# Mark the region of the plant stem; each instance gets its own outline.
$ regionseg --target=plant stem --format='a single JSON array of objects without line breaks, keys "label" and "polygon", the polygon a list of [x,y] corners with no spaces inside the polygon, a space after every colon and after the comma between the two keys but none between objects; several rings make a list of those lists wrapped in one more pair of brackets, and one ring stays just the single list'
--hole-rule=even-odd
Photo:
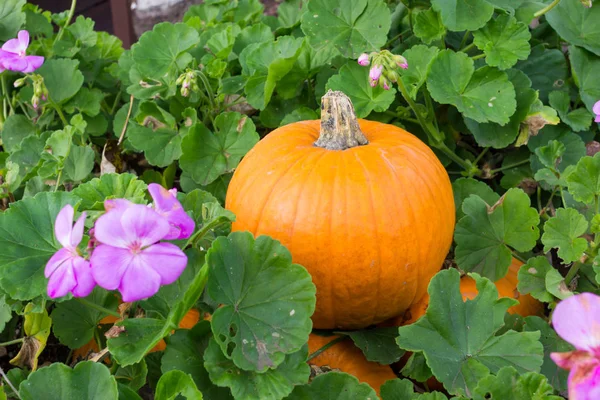
[{"label": "plant stem", "polygon": [[516,253],[517,252],[513,250],[512,252],[512,256],[522,262],[525,263],[528,261],[520,255]]},{"label": "plant stem", "polygon": [[408,29],[396,35],[387,41],[383,48],[386,48],[396,40],[406,34],[411,32],[411,29]]},{"label": "plant stem", "polygon": [[21,399],[21,397],[18,391],[9,379],[2,368],[0,366],[0,373],[4,379],[13,391],[16,396],[20,399]]},{"label": "plant stem", "polygon": [[122,91],[122,88],[119,88],[119,90],[116,96],[110,111],[110,115],[114,115],[115,112],[119,103]]},{"label": "plant stem", "polygon": [[96,310],[107,314],[118,318],[121,318],[121,316],[118,312],[110,310],[106,308],[92,302],[84,298],[75,298],[76,300],[84,305]]},{"label": "plant stem", "polygon": [[331,347],[340,342],[347,339],[349,337],[345,335],[343,335],[339,337],[326,344],[325,345],[308,356],[307,361],[306,359],[307,362],[318,356]]},{"label": "plant stem", "polygon": [[463,37],[459,46],[459,51],[465,51],[465,45],[470,35],[470,31],[466,31]]},{"label": "plant stem", "polygon": [[197,74],[200,78],[202,81],[208,95],[208,99],[211,106],[211,112],[215,110],[214,98],[214,94],[212,90],[212,88],[208,79],[205,74],[204,75],[202,71],[198,70],[197,69]]},{"label": "plant stem", "polygon": [[2,343],[0,343],[0,347],[4,347],[7,346],[24,342],[25,339],[23,338],[20,338],[16,339]]},{"label": "plant stem", "polygon": [[583,263],[579,262],[574,262],[576,263],[573,263],[565,277],[565,284],[568,286],[576,275]]},{"label": "plant stem", "polygon": [[54,43],[56,43],[61,39],[65,29],[67,28],[70,23],[70,22],[73,17],[75,10],[77,2],[77,0],[72,0],[68,15],[64,25],[60,28],[58,33],[55,39]]},{"label": "plant stem", "polygon": [[191,245],[191,244],[195,244],[198,240],[205,236],[207,232],[214,228],[222,223],[225,218],[224,217],[220,217],[213,220],[209,223],[205,225],[188,239],[188,240],[183,248],[184,249]]},{"label": "plant stem", "polygon": [[470,50],[475,47],[475,44],[473,43],[470,44],[460,50],[461,52],[465,52],[465,53],[469,51]]},{"label": "plant stem", "polygon": [[69,125],[68,121],[67,120],[59,106],[53,102],[50,102],[51,105],[57,113],[62,122],[64,126],[65,127]]},{"label": "plant stem", "polygon": [[132,94],[130,97],[130,103],[127,115],[117,144],[118,145],[120,146],[123,140],[127,127],[130,118],[133,105],[134,97]]},{"label": "plant stem", "polygon": [[536,18],[540,17],[545,14],[551,10],[556,6],[559,4],[560,0],[554,0],[554,1],[545,7],[535,13],[534,14],[534,18]]},{"label": "plant stem", "polygon": [[490,171],[490,174],[494,174],[500,172],[510,169],[526,164],[530,162],[529,160],[523,160],[521,161],[516,163],[510,164],[506,166],[500,168],[494,169]]},{"label": "plant stem", "polygon": [[474,165],[477,165],[479,162],[488,151],[489,151],[490,147],[486,147],[476,158],[473,162]]},{"label": "plant stem", "polygon": [[14,109],[10,100],[8,96],[8,91],[6,85],[6,77],[4,74],[0,74],[1,76],[1,80],[0,78],[1,83],[3,98],[3,114],[5,118],[8,116],[7,113],[7,107],[6,109],[7,103],[10,108],[11,112],[11,114],[14,114]]},{"label": "plant stem", "polygon": [[485,57],[485,55],[486,54],[482,53],[471,57],[472,60],[475,60],[480,59]]}]

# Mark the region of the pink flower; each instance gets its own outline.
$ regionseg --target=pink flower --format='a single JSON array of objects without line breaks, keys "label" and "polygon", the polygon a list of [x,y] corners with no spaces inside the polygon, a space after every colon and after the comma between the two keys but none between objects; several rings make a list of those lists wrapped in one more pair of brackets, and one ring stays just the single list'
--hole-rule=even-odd
[{"label": "pink flower", "polygon": [[552,323],[558,335],[574,346],[576,350],[564,353],[551,353],[551,358],[559,367],[570,370],[569,377],[569,400],[587,400],[600,399],[600,297],[591,293],[583,293],[565,299],[558,304],[553,314]]},{"label": "pink flower", "polygon": [[358,64],[362,66],[368,66],[370,63],[368,54],[364,53],[363,53],[359,56],[358,60]]},{"label": "pink flower", "polygon": [[394,55],[393,58],[397,66],[403,69],[408,69],[408,62],[406,58],[400,55]]},{"label": "pink flower", "polygon": [[390,88],[388,83],[387,80],[384,80],[383,85],[384,90],[389,90]]},{"label": "pink flower", "polygon": [[162,285],[170,284],[176,281],[187,265],[187,257],[180,248],[170,243],[157,243],[169,234],[171,227],[168,220],[150,207],[132,203],[126,200],[119,199],[106,202],[107,212],[97,220],[94,229],[95,238],[100,244],[95,248],[91,257],[92,273],[98,285],[108,290],[119,290],[124,302],[138,301],[154,295]]},{"label": "pink flower", "polygon": [[381,75],[383,70],[383,66],[381,65],[373,65],[375,66],[371,67],[369,74],[370,79],[373,81],[378,81]]},{"label": "pink flower", "polygon": [[84,223],[87,214],[84,211],[73,227],[74,208],[70,205],[66,205],[61,210],[57,216],[54,229],[56,238],[63,247],[54,254],[46,265],[44,273],[46,278],[49,278],[47,289],[48,297],[53,298],[64,296],[71,291],[75,297],[86,297],[91,293],[95,285],[90,268],[90,262],[79,255],[77,248],[83,237]]},{"label": "pink flower", "polygon": [[25,73],[31,73],[42,65],[44,61],[44,57],[38,56],[27,56],[26,52],[30,39],[28,31],[22,29],[18,34],[18,38],[8,40],[2,47],[2,53],[0,53],[0,65],[4,67],[4,69]]},{"label": "pink flower", "polygon": [[598,101],[594,104],[593,109],[593,111],[596,116],[595,117],[595,122],[600,123],[600,101]]},{"label": "pink flower", "polygon": [[186,239],[190,237],[195,228],[194,220],[186,213],[181,204],[176,197],[177,189],[168,190],[158,184],[152,183],[147,187],[154,201],[154,209],[161,215],[167,219],[171,227],[170,231],[163,239],[169,240],[178,239]]}]

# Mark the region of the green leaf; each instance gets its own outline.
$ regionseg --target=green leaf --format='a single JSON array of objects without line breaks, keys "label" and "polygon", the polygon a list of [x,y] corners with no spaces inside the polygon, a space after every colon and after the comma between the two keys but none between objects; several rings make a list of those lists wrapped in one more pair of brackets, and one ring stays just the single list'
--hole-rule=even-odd
[{"label": "green leaf", "polygon": [[[427,78],[427,86],[433,98],[440,103],[455,105],[464,116],[479,122],[495,122],[503,125],[509,122],[510,117],[516,111],[515,89],[508,79],[506,73],[487,66],[474,71],[474,62],[464,53],[456,53],[450,50],[442,50],[432,62],[430,72]],[[446,78],[452,76],[452,81]]]},{"label": "green leaf", "polygon": [[536,299],[543,302],[550,302],[554,300],[554,296],[546,290],[546,276],[553,268],[545,257],[540,256],[529,259],[525,265],[521,266],[518,273],[518,282],[517,289],[522,294],[529,294]]},{"label": "green leaf", "polygon": [[556,210],[556,215],[550,218],[544,225],[544,232],[541,238],[544,248],[544,252],[548,252],[553,248],[557,248],[559,257],[566,263],[574,262],[579,259],[588,247],[587,239],[579,237],[587,231],[588,223],[584,216],[576,210],[572,208],[560,208]]},{"label": "green leaf", "polygon": [[99,114],[101,109],[101,103],[105,96],[103,92],[96,88],[90,89],[83,87],[65,106],[65,111],[71,114],[76,112],[77,110],[89,116],[95,116]]},{"label": "green leaf", "polygon": [[592,157],[587,156],[580,159],[572,173],[567,177],[568,189],[575,200],[581,202],[588,204],[592,204],[600,196],[600,153],[597,153]]},{"label": "green leaf", "polygon": [[46,192],[38,194],[34,197],[12,203],[7,211],[0,213],[0,287],[14,300],[29,300],[46,293],[47,280],[44,276],[44,269],[45,265],[52,255],[61,247],[54,237],[54,221],[60,210],[67,204],[75,205],[78,200],[74,195],[66,192],[57,192],[51,193]]},{"label": "green leaf", "polygon": [[301,107],[286,115],[281,122],[280,126],[283,126],[292,123],[307,120],[314,120],[319,119],[319,115],[312,109],[307,107]]},{"label": "green leaf", "polygon": [[395,340],[397,336],[397,327],[390,327],[388,328],[383,328],[371,329],[345,333],[354,340],[354,344],[362,350],[367,360],[376,362],[387,365],[399,361],[404,352],[397,347]]},{"label": "green leaf", "polygon": [[396,379],[385,382],[381,387],[381,396],[382,400],[447,400],[447,397],[443,394],[437,391],[418,394],[414,392],[414,383],[407,379]]},{"label": "green leaf", "polygon": [[425,82],[429,73],[431,64],[438,53],[438,49],[434,47],[429,47],[422,45],[415,45],[402,54],[407,60],[409,68],[401,73],[401,78],[411,98],[415,100],[419,89]]},{"label": "green leaf", "polygon": [[463,301],[459,288],[460,274],[454,269],[440,271],[430,282],[428,292],[430,296],[430,302],[425,315],[415,323],[407,326],[400,327],[397,342],[401,348],[411,351],[422,351],[427,359],[427,363],[436,377],[451,394],[465,394],[473,391],[478,381],[506,366],[512,366],[520,373],[539,371],[542,361],[543,349],[539,340],[539,332],[522,333],[510,331],[496,337],[496,333],[504,324],[504,316],[508,308],[517,302],[507,298],[498,299],[497,289],[491,281],[474,274],[477,285],[478,295],[472,300]]},{"label": "green leaf", "polygon": [[7,296],[5,295],[0,295],[0,332],[5,330],[6,323],[10,321],[12,317],[12,311],[11,307],[7,302]]},{"label": "green leaf", "polygon": [[541,146],[535,149],[535,153],[538,158],[543,165],[555,171],[558,163],[560,160],[566,149],[564,144],[556,140],[550,140],[546,146]]},{"label": "green leaf", "polygon": [[216,131],[211,133],[207,127],[199,123],[193,126],[182,142],[183,153],[180,159],[180,164],[183,171],[189,173],[193,180],[202,185],[207,185],[214,181],[220,176],[234,170],[242,158],[259,140],[259,136],[256,132],[255,126],[251,119],[244,115],[234,112],[225,112],[216,117],[214,124]]},{"label": "green leaf", "polygon": [[190,375],[199,389],[207,400],[227,400],[232,398],[230,391],[226,388],[220,388],[212,383],[204,366],[204,360],[203,355],[208,345],[208,342],[212,335],[209,321],[202,321],[190,330],[179,330],[171,337],[161,360],[161,371],[164,373],[174,370],[178,370]]},{"label": "green leaf", "polygon": [[303,14],[301,27],[311,46],[318,51],[329,51],[333,48],[337,49],[344,57],[356,59],[362,52],[377,51],[387,42],[387,34],[391,25],[391,16],[387,5],[381,0],[310,0],[308,4],[308,11]]},{"label": "green leaf", "polygon": [[[565,149],[556,168],[560,172],[566,172],[567,167],[574,165],[584,157],[586,153],[586,148],[584,143],[580,136],[572,132],[568,127],[562,125],[560,126],[547,126],[536,136],[531,137],[528,144],[530,151],[534,153],[538,147],[547,146],[553,140],[559,141],[564,145]],[[541,169],[543,165],[537,156],[531,158],[531,165],[533,172]]]},{"label": "green leaf", "polygon": [[22,9],[26,2],[26,0],[3,0],[0,6],[0,41],[6,41],[16,37],[20,27],[25,23],[26,16]]},{"label": "green leaf", "polygon": [[[170,309],[169,313],[164,319],[148,318],[130,318],[116,324],[125,328],[126,333],[114,338],[109,338],[107,342],[110,353],[121,366],[131,365],[140,362],[151,349],[174,329],[200,296],[205,286],[208,272],[206,267],[202,267],[191,279],[185,272],[173,285],[185,288]],[[187,270],[195,266],[204,264],[204,258],[194,250],[189,250],[185,253],[188,257]],[[182,283],[182,279],[186,280],[189,284]]]},{"label": "green leaf", "polygon": [[97,34],[94,30],[95,21],[90,18],[86,18],[80,14],[76,19],[67,29],[82,46],[90,47],[95,45],[97,40]]},{"label": "green leaf", "polygon": [[24,115],[20,114],[12,114],[4,121],[4,125],[0,133],[1,134],[2,144],[4,151],[11,153],[19,149],[21,143],[27,136],[34,135],[36,132],[35,127],[31,121]]},{"label": "green leaf", "polygon": [[[92,339],[97,326],[100,320],[109,314],[92,308],[74,299],[63,302],[58,303],[52,312],[51,317],[54,323],[53,328],[54,335],[59,339],[61,343],[67,345],[72,349],[76,349],[83,346]],[[101,307],[116,311],[117,307],[117,298],[111,293],[97,286],[92,293],[86,300]]]},{"label": "green leaf", "polygon": [[502,15],[487,23],[486,26],[473,33],[473,43],[486,54],[486,64],[497,67],[502,70],[512,67],[519,60],[525,60],[529,55],[531,49],[529,43],[531,36],[528,26],[523,23],[517,21],[513,16],[507,15]]},{"label": "green leaf", "polygon": [[441,15],[431,8],[427,10],[418,12],[414,14],[414,19],[413,30],[415,35],[425,43],[429,44],[434,41],[442,39],[446,33],[446,30],[441,19]]},{"label": "green leaf", "polygon": [[154,129],[136,124],[132,122],[127,130],[127,137],[134,148],[139,151],[143,151],[148,162],[153,165],[159,167],[165,167],[169,165],[180,157],[182,153],[182,139],[178,132],[172,129],[165,127],[161,127]]},{"label": "green leaf", "polygon": [[596,214],[592,219],[590,223],[590,232],[593,233],[600,233],[600,214]]},{"label": "green leaf", "polygon": [[[569,46],[569,52],[573,78],[579,89],[579,93],[583,102],[587,106],[588,111],[593,112],[593,107],[600,97],[600,76],[596,73],[600,67],[600,57],[575,46]],[[596,11],[600,11],[600,6],[595,6]]]},{"label": "green leaf", "polygon": [[209,266],[208,293],[212,300],[222,305],[213,314],[211,325],[215,338],[224,353],[241,369],[262,372],[275,367],[283,362],[287,354],[298,351],[307,340],[312,326],[310,317],[314,311],[315,303],[315,288],[308,273],[301,265],[292,264],[290,252],[277,241],[267,236],[260,236],[255,240],[249,232],[235,232],[226,237],[218,237],[207,254],[207,262]]},{"label": "green leaf", "polygon": [[172,71],[178,72],[184,69],[192,60],[192,56],[185,52],[199,43],[199,36],[197,31],[183,23],[178,23],[174,24],[167,22],[156,24],[151,31],[146,32],[140,37],[138,42],[131,47],[131,57],[136,66],[137,71],[145,78],[159,79],[169,72]]},{"label": "green leaf", "polygon": [[44,78],[44,82],[49,92],[49,98],[53,103],[61,104],[73,97],[80,89],[84,80],[83,74],[79,70],[79,61],[72,59],[51,59],[45,61],[43,65],[36,71]]},{"label": "green leaf", "polygon": [[472,178],[459,178],[452,183],[453,192],[456,211],[456,219],[457,221],[465,215],[462,209],[462,205],[465,199],[466,199],[471,195],[476,195],[486,202],[488,204],[495,204],[501,197],[488,186],[488,185],[481,181],[478,181]]},{"label": "green leaf", "polygon": [[26,381],[22,382],[19,388],[19,393],[22,400],[63,400],[67,399],[90,400],[116,400],[118,395],[117,384],[106,365],[90,361],[79,362],[73,369],[61,363],[56,363],[32,373]]},{"label": "green leaf", "polygon": [[433,376],[431,370],[427,364],[425,357],[422,352],[413,352],[409,358],[406,363],[400,371],[402,375],[415,380],[419,382],[424,382]]},{"label": "green leaf", "polygon": [[530,207],[530,198],[520,189],[510,189],[493,205],[488,205],[483,199],[473,194],[463,202],[462,208],[465,216],[458,222],[455,233],[456,248],[455,252],[457,265],[463,270],[477,272],[494,281],[499,279],[505,275],[511,262],[512,258],[510,247],[522,252],[529,251],[534,247],[539,236],[539,214],[534,208]]},{"label": "green leaf", "polygon": [[553,395],[554,391],[553,387],[549,384],[546,377],[538,373],[532,372],[521,374],[513,367],[507,366],[499,370],[496,376],[491,375],[484,378],[480,381],[475,389],[473,399],[478,400],[491,399],[498,400],[502,399],[525,400],[537,399],[552,400],[561,400],[562,397]]},{"label": "green leaf", "polygon": [[145,198],[147,186],[143,181],[137,179],[135,175],[126,173],[122,174],[111,173],[105,174],[98,178],[93,179],[76,187],[72,193],[81,198],[80,208],[83,210],[93,210],[104,211],[104,201],[108,199],[123,198],[138,204],[146,204],[146,198]]},{"label": "green leaf", "polygon": [[554,90],[560,89],[564,84],[568,74],[568,66],[563,52],[558,49],[547,49],[542,43],[532,48],[531,52],[527,60],[519,61],[515,67],[526,73],[532,82],[532,88],[539,91],[539,97],[541,101],[547,102],[549,93]]},{"label": "green leaf", "polygon": [[91,146],[79,146],[72,144],[70,151],[64,162],[64,175],[65,179],[75,182],[79,182],[85,179],[92,171],[94,167],[95,154],[96,154]]},{"label": "green leaf", "polygon": [[394,100],[396,91],[395,89],[385,90],[378,85],[374,88],[370,86],[368,78],[368,69],[362,67],[355,62],[351,60],[339,70],[339,73],[331,77],[328,81],[326,87],[327,90],[336,90],[344,92],[351,100],[354,106],[357,117],[362,118],[367,117],[372,111],[381,112],[386,111]]},{"label": "green leaf", "polygon": [[444,25],[451,31],[462,31],[467,30],[474,31],[484,26],[491,18],[494,12],[494,6],[487,1],[483,0],[474,0],[470,1],[456,0],[431,0],[433,9],[440,13]]},{"label": "green leaf", "polygon": [[43,136],[39,137],[34,135],[30,135],[21,141],[20,148],[9,156],[7,162],[13,162],[19,166],[19,176],[24,177],[30,173],[39,163],[45,144],[47,137]]},{"label": "green leaf", "polygon": [[119,366],[114,373],[114,375],[118,383],[126,385],[136,391],[146,384],[146,379],[148,372],[146,361],[142,360],[141,362],[131,365],[124,367]]},{"label": "green leaf", "polygon": [[158,382],[154,399],[157,400],[174,400],[180,396],[185,396],[186,399],[191,400],[202,400],[203,398],[202,393],[198,390],[191,377],[187,374],[181,371],[174,370],[164,374]]},{"label": "green leaf", "polygon": [[280,4],[277,9],[278,20],[280,28],[289,28],[293,27],[299,23],[303,14],[302,10],[303,6],[303,0],[288,0],[281,3]]},{"label": "green leaf", "polygon": [[[257,43],[271,42],[274,41],[274,36],[270,28],[266,25],[262,23],[258,23],[244,28],[236,38],[233,50],[234,53],[239,54],[247,47],[252,44]],[[285,5],[290,3],[282,3],[279,8],[283,7]]]},{"label": "green leaf", "polygon": [[562,122],[570,126],[574,132],[586,131],[591,127],[593,116],[590,112],[583,108],[579,108],[569,112],[570,106],[570,99],[567,92],[559,91],[552,91],[549,96],[549,100],[550,104],[558,113]]},{"label": "green leaf", "polygon": [[546,290],[551,294],[559,299],[563,300],[575,294],[567,287],[564,277],[563,277],[558,270],[552,268],[546,273],[545,280]]},{"label": "green leaf", "polygon": [[127,386],[126,386],[121,383],[117,383],[118,389],[118,400],[143,400],[135,391]]},{"label": "green leaf", "polygon": [[30,370],[35,371],[38,366],[38,360],[42,352],[45,348],[49,337],[52,321],[45,308],[41,307],[41,312],[34,311],[34,303],[28,303],[24,310],[24,317],[23,328],[25,335],[24,341],[19,352],[9,363],[22,367],[27,366]]},{"label": "green leaf", "polygon": [[310,399],[345,400],[366,400],[378,398],[373,388],[365,383],[360,383],[357,378],[349,374],[341,372],[332,372],[317,375],[309,384],[297,386],[286,400],[306,400]]},{"label": "green leaf", "polygon": [[555,31],[565,40],[575,45],[583,47],[600,56],[600,32],[597,23],[600,19],[600,7],[596,4],[589,8],[583,6],[580,0],[562,0],[550,11],[545,15],[548,22]]},{"label": "green leaf", "polygon": [[222,387],[229,387],[234,398],[238,400],[277,400],[283,398],[292,392],[294,386],[303,384],[307,381],[310,374],[310,368],[305,361],[308,355],[308,349],[306,345],[300,350],[286,356],[276,369],[268,369],[263,373],[239,369],[234,363],[223,354],[219,345],[212,337],[204,354],[204,365],[208,372],[212,383]]}]

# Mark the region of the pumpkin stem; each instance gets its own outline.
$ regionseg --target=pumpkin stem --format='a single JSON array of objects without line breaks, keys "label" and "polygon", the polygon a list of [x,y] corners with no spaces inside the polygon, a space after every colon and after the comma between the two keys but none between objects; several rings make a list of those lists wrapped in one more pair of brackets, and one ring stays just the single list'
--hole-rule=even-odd
[{"label": "pumpkin stem", "polygon": [[343,150],[361,145],[368,144],[368,140],[360,129],[351,100],[343,92],[330,90],[322,97],[321,110],[320,137],[313,145],[330,150]]}]

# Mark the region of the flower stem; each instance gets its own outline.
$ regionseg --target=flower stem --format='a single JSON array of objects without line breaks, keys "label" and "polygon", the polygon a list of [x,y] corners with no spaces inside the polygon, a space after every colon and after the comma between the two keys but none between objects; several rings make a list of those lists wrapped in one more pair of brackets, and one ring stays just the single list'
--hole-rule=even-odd
[{"label": "flower stem", "polygon": [[575,262],[570,268],[566,276],[565,277],[565,284],[568,286],[576,275],[583,263],[579,262]]},{"label": "flower stem", "polygon": [[58,33],[55,39],[54,43],[56,43],[61,39],[65,29],[69,26],[71,19],[73,18],[77,2],[77,0],[72,0],[68,15],[64,25],[60,28]]},{"label": "flower stem", "polygon": [[19,338],[13,340],[1,343],[0,342],[0,347],[4,347],[7,346],[24,342],[25,339],[23,338]]},{"label": "flower stem", "polygon": [[486,54],[482,53],[471,57],[472,60],[475,60],[480,59],[485,57],[485,55]]},{"label": "flower stem", "polygon": [[118,318],[121,318],[121,316],[118,312],[110,310],[106,308],[94,303],[90,301],[85,298],[75,298],[77,301],[86,306],[96,310],[107,314]]},{"label": "flower stem", "polygon": [[464,35],[458,48],[459,48],[460,51],[466,51],[465,48],[466,43],[470,35],[470,31],[467,30]]},{"label": "flower stem", "polygon": [[466,52],[465,53],[469,51],[470,50],[475,47],[475,44],[473,43],[470,44],[459,50],[462,52]]},{"label": "flower stem", "polygon": [[8,95],[8,91],[6,85],[6,75],[4,74],[0,74],[1,76],[1,80],[0,78],[3,97],[3,115],[5,119],[8,117],[7,110],[7,103],[10,108],[11,112],[11,114],[14,114],[14,109]]},{"label": "flower stem", "polygon": [[202,238],[212,229],[224,222],[225,218],[224,217],[220,217],[211,221],[191,236],[186,243],[183,248],[184,249],[195,243]]},{"label": "flower stem", "polygon": [[68,121],[67,120],[59,106],[53,102],[50,102],[51,105],[57,113],[62,122],[64,126],[65,127],[69,125]]},{"label": "flower stem", "polygon": [[208,99],[210,103],[211,107],[211,111],[215,110],[214,98],[214,94],[212,90],[212,88],[209,81],[205,74],[201,71],[197,69],[197,74],[200,78],[202,81],[208,95]]},{"label": "flower stem", "polygon": [[490,174],[494,174],[500,172],[510,169],[526,164],[530,162],[529,160],[523,160],[521,161],[516,163],[510,164],[506,166],[500,168],[494,169],[490,171]]},{"label": "flower stem", "polygon": [[0,373],[4,379],[13,391],[14,395],[18,396],[16,397],[20,399],[21,399],[21,397],[18,391],[13,384],[9,379],[2,368],[0,366]]},{"label": "flower stem", "polygon": [[325,345],[308,356],[307,361],[306,359],[307,362],[318,356],[331,347],[340,342],[347,339],[349,337],[345,335],[343,335],[325,344]]},{"label": "flower stem", "polygon": [[486,147],[476,158],[473,162],[474,165],[477,165],[479,162],[488,151],[489,151],[490,147]]},{"label": "flower stem", "polygon": [[554,1],[545,7],[535,13],[534,12],[534,17],[537,18],[545,14],[551,10],[560,3],[560,0],[554,0]]}]

